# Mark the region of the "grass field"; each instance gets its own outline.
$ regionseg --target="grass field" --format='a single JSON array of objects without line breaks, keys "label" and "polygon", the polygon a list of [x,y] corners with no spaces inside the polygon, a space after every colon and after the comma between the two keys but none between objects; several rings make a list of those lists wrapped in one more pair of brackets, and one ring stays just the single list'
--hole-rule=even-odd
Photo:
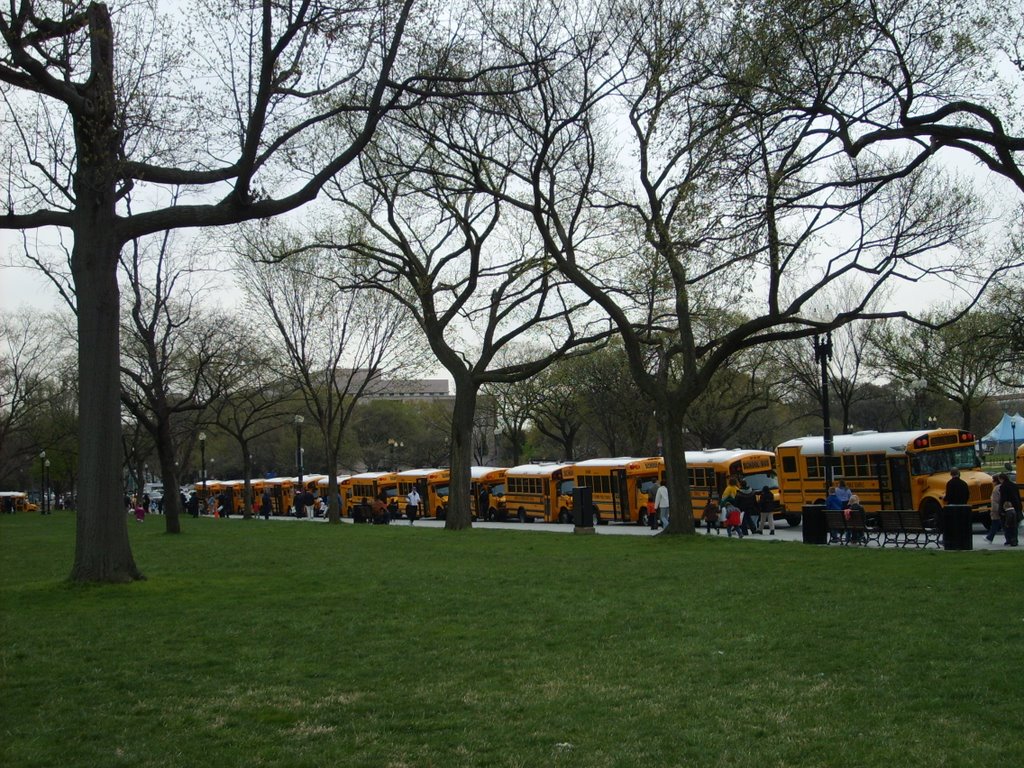
[{"label": "grass field", "polygon": [[542,535],[513,531],[447,532],[439,529],[184,519],[182,536],[165,535],[161,518],[129,525],[136,560],[149,579],[129,586],[73,587],[64,582],[72,562],[74,526],[71,514],[0,516],[0,693],[0,766],[581,766],[1023,766],[1024,561],[1014,553],[871,550],[709,538]]}]

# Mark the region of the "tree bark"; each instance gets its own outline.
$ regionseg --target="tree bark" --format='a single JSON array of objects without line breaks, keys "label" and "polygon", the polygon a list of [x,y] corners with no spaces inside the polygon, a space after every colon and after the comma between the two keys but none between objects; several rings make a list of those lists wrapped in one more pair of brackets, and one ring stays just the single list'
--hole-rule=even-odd
[{"label": "tree bark", "polygon": [[666,480],[669,493],[670,509],[670,521],[665,533],[676,534],[695,534],[695,528],[683,438],[682,425],[684,409],[673,404],[673,398],[667,398],[656,411],[664,449]]},{"label": "tree bark", "polygon": [[117,282],[118,259],[123,242],[119,239],[115,191],[121,142],[116,126],[112,23],[106,6],[94,3],[88,10],[92,65],[90,77],[83,90],[84,102],[72,112],[78,157],[73,183],[76,200],[73,217],[74,242],[71,265],[76,290],[78,339],[95,340],[92,346],[80,342],[78,360],[80,395],[79,421],[80,479],[75,558],[70,577],[75,582],[128,582],[143,578],[134,561],[128,537],[120,470],[122,462],[121,442],[110,437],[121,433],[120,330],[120,294]]},{"label": "tree bark", "polygon": [[451,459],[449,493],[449,503],[445,524],[447,530],[460,530],[472,527],[471,506],[470,508],[473,423],[479,386],[472,379],[470,375],[463,379],[455,379],[455,399],[452,416],[451,429]]}]

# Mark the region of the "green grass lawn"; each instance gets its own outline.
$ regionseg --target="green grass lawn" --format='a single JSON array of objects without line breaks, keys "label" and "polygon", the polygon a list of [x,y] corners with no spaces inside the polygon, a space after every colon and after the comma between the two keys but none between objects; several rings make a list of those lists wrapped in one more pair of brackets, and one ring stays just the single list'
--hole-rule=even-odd
[{"label": "green grass lawn", "polygon": [[130,525],[134,555],[149,580],[128,586],[72,587],[64,581],[72,563],[74,527],[71,514],[0,516],[0,766],[522,766],[1023,766],[1024,560],[1017,553],[871,550],[713,538],[580,536],[485,530],[451,533],[437,529],[184,519],[182,536],[165,535],[160,517]]}]

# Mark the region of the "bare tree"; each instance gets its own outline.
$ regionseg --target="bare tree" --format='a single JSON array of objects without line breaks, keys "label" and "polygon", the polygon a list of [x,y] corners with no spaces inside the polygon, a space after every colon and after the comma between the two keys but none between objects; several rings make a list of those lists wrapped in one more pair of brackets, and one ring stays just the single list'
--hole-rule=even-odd
[{"label": "bare tree", "polygon": [[[809,113],[829,118],[828,132],[840,139],[844,148],[852,157],[888,151],[893,147],[909,152],[903,168],[911,169],[951,151],[964,153],[990,172],[999,175],[1024,192],[1021,158],[1024,151],[1024,125],[1019,124],[1019,108],[1012,100],[1024,83],[1024,63],[1021,57],[1024,23],[1019,3],[1012,0],[853,0],[841,4],[837,14],[859,42],[843,76],[846,82],[827,93],[802,93],[802,103]],[[788,13],[793,46],[806,45],[808,26],[800,14]],[[799,88],[807,80],[793,82]]]},{"label": "bare tree", "polygon": [[[517,184],[487,185],[503,157],[490,155],[478,164],[477,184],[531,215],[552,259],[567,276],[613,319],[622,337],[636,383],[654,405],[664,443],[672,512],[670,532],[693,532],[693,521],[684,455],[683,429],[687,412],[733,356],[753,347],[837,328],[856,319],[909,314],[908,310],[871,311],[871,299],[891,281],[957,273],[961,281],[976,277],[979,290],[992,270],[959,257],[978,218],[971,195],[924,173],[888,173],[890,159],[878,156],[853,162],[833,138],[819,136],[816,119],[759,85],[802,75],[799,58],[788,60],[776,50],[774,8],[755,6],[748,16],[686,0],[654,3],[640,0],[614,4],[616,25],[580,18],[563,8],[559,32],[524,34],[508,43],[535,60],[540,46],[549,54],[545,77],[507,109],[510,134],[526,138],[509,169]],[[638,159],[619,184],[601,183],[607,114],[626,114],[630,147]],[[869,280],[866,291],[844,293],[849,299],[839,313],[820,320],[809,315],[814,296],[857,280]],[[598,218],[621,224],[599,249],[580,234]],[[821,58],[842,62],[843,42],[831,43],[818,25]],[[800,21],[813,27],[830,8],[807,6]],[[827,91],[833,84],[824,71],[816,86]],[[601,35],[611,27],[621,34],[612,40]],[[607,62],[609,50],[618,56],[614,68]],[[558,26],[545,17],[545,32]]]},{"label": "bare tree", "polygon": [[127,279],[126,308],[123,314],[121,367],[122,373],[121,399],[128,412],[151,436],[164,489],[163,506],[166,532],[179,534],[181,509],[179,467],[181,435],[190,431],[195,417],[202,413],[218,392],[209,387],[211,367],[232,366],[237,359],[235,345],[237,335],[224,311],[211,305],[212,291],[197,281],[193,259],[175,253],[169,233],[164,233],[158,243],[133,241],[122,253],[121,264]]},{"label": "bare tree", "polygon": [[[959,406],[962,428],[971,429],[975,411],[1000,390],[999,380],[1019,374],[1020,363],[1008,357],[999,341],[1002,333],[1002,317],[977,309],[961,317],[958,308],[944,311],[938,310],[926,317],[927,325],[894,322],[876,325],[872,330],[870,361],[874,369],[890,378],[895,386],[901,386],[909,402],[929,391],[943,397]],[[912,385],[917,380],[925,383],[924,393],[915,392]],[[920,414],[916,415],[916,426],[922,427]],[[948,320],[959,317],[954,323]]]},{"label": "bare tree", "polygon": [[[360,224],[321,242],[358,256],[365,267],[355,275],[358,285],[370,286],[399,302],[420,326],[434,355],[453,379],[455,391],[451,428],[451,474],[446,529],[471,527],[470,488],[475,413],[481,386],[519,381],[532,377],[556,360],[597,343],[607,335],[607,325],[586,308],[587,302],[561,275],[524,220],[488,193],[480,194],[472,188],[473,168],[444,147],[472,142],[495,147],[505,141],[500,122],[488,111],[480,110],[474,98],[437,108],[427,105],[380,131],[373,146],[361,155],[362,185],[356,190],[338,189],[334,194]],[[529,342],[542,339],[544,347]]]},{"label": "bare tree", "polygon": [[253,516],[254,500],[252,489],[253,457],[254,443],[279,428],[292,418],[292,412],[286,410],[286,405],[300,397],[300,392],[294,377],[283,373],[281,362],[287,356],[281,346],[255,332],[253,328],[235,322],[230,350],[232,357],[230,364],[225,361],[210,372],[215,382],[208,386],[209,391],[218,393],[209,404],[209,412],[218,427],[235,440],[239,449],[243,473],[244,488],[243,517],[247,519]]},{"label": "bare tree", "polygon": [[[443,62],[445,44],[406,46],[414,0],[370,4],[321,2],[200,2],[188,16],[196,34],[174,34],[155,4],[128,4],[117,13],[98,2],[34,2],[26,0],[0,10],[0,80],[10,117],[5,123],[0,154],[8,161],[6,213],[0,219],[2,229],[62,228],[74,235],[70,258],[78,317],[82,463],[75,559],[70,578],[77,581],[129,581],[142,577],[130,549],[118,498],[119,346],[117,263],[123,244],[156,232],[185,227],[215,227],[278,215],[313,201],[328,180],[351,164],[392,108],[430,94],[433,85],[416,70]],[[426,29],[443,29],[424,14],[416,20]]]},{"label": "bare tree", "polygon": [[[381,372],[405,353],[409,326],[404,309],[369,289],[338,287],[351,284],[349,264],[323,251],[307,248],[296,254],[286,238],[276,239],[259,232],[260,239],[250,239],[247,252],[254,260],[240,261],[244,285],[250,296],[249,311],[268,320],[278,332],[288,366],[278,374],[291,377],[297,387],[323,441],[328,477],[329,519],[333,524],[340,521],[337,472],[343,437],[361,398],[381,390]],[[276,264],[287,253],[288,259]]]},{"label": "bare tree", "polygon": [[19,467],[33,463],[39,448],[33,429],[38,417],[46,411],[51,391],[49,385],[51,368],[55,355],[52,332],[46,319],[26,312],[12,313],[0,313],[0,477],[8,477]]}]

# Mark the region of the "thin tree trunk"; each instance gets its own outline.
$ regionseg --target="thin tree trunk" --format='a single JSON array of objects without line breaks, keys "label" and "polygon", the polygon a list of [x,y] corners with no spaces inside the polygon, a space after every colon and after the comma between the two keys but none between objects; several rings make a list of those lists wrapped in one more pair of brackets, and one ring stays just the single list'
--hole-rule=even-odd
[{"label": "thin tree trunk", "polygon": [[172,478],[171,484],[164,482],[162,507],[165,519],[165,533],[176,534],[181,533],[180,520],[180,502],[179,487],[175,465],[172,441],[168,432],[169,423],[165,418],[158,427],[157,448],[161,478]]}]

